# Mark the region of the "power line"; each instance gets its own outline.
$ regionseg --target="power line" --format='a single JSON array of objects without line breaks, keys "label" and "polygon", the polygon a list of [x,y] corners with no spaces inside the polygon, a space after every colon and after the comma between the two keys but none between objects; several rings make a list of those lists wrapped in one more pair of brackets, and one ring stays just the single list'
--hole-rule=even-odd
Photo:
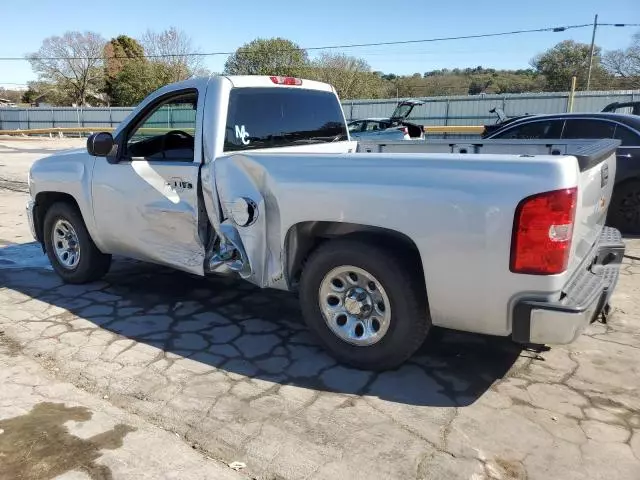
[{"label": "power line", "polygon": [[[276,50],[275,52],[291,52],[292,50],[311,51],[356,48],[378,46],[403,45],[449,41],[507,36],[531,33],[558,32],[563,32],[568,30],[592,27],[592,23],[519,30],[501,32],[445,37],[438,37],[426,39],[352,44],[348,44],[325,46],[306,47],[306,48]],[[50,60],[89,60],[112,59],[130,59],[131,57],[124,56],[96,57],[65,56],[45,57],[33,56],[29,58],[21,57],[0,57],[0,61]],[[198,52],[175,54],[166,54],[142,55],[136,58],[151,58],[201,57],[227,55],[231,55],[244,49],[241,48],[231,52]],[[640,24],[602,23],[598,26],[631,27],[635,27],[640,26]]]}]

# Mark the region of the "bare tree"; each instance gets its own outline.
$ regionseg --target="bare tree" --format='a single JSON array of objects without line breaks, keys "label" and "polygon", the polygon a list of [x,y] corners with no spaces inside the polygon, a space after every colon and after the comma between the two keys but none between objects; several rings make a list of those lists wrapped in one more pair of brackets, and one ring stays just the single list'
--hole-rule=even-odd
[{"label": "bare tree", "polygon": [[4,87],[0,87],[0,100],[8,100],[9,102],[16,103],[20,102],[23,92],[18,90],[8,89]]},{"label": "bare tree", "polygon": [[71,103],[78,105],[86,105],[89,95],[99,95],[103,82],[102,58],[105,41],[103,37],[93,32],[67,32],[61,36],[54,36],[46,38],[38,51],[27,55],[28,60],[41,81],[51,84],[64,97]]},{"label": "bare tree", "polygon": [[161,32],[156,32],[149,30],[144,34],[140,40],[144,48],[145,53],[152,62],[162,64],[165,68],[168,83],[187,79],[197,74],[202,73],[203,68],[202,61],[202,57],[197,55],[191,54],[201,52],[193,46],[191,38],[184,32],[173,27]]},{"label": "bare tree", "polygon": [[606,69],[615,76],[622,77],[629,88],[635,88],[640,87],[640,32],[634,34],[631,44],[627,49],[610,51],[605,54],[603,58],[603,63]]}]

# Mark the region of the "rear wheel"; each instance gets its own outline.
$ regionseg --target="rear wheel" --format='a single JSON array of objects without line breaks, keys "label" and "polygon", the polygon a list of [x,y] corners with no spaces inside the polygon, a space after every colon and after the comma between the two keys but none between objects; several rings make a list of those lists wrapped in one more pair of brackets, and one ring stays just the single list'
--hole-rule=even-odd
[{"label": "rear wheel", "polygon": [[630,181],[615,187],[614,192],[608,214],[610,224],[624,233],[640,235],[640,181]]},{"label": "rear wheel", "polygon": [[317,249],[308,260],[303,271],[300,286],[300,300],[306,323],[317,336],[329,352],[340,361],[355,367],[370,370],[384,370],[397,367],[411,356],[423,343],[430,326],[424,284],[414,267],[388,251],[364,242],[352,240],[332,240]]},{"label": "rear wheel", "polygon": [[50,261],[55,271],[67,283],[85,283],[97,280],[103,277],[109,270],[112,256],[101,253],[89,235],[81,215],[75,206],[65,202],[60,202],[52,205],[45,214],[43,233],[46,250]]}]

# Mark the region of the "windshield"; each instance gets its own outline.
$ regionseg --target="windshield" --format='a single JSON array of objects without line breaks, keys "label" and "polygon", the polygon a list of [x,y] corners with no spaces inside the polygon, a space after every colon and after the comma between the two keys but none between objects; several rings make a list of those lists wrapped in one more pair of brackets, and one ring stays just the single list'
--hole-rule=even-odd
[{"label": "windshield", "polygon": [[230,151],[330,142],[347,139],[347,131],[341,107],[336,95],[330,92],[293,88],[242,88],[232,90],[230,94],[224,149]]}]

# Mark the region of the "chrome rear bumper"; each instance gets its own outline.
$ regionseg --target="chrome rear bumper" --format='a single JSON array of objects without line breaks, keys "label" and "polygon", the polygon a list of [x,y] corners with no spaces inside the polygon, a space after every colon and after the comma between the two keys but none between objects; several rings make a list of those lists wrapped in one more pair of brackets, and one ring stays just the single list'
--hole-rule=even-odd
[{"label": "chrome rear bumper", "polygon": [[514,341],[522,343],[549,344],[566,344],[575,340],[589,323],[593,322],[608,305],[612,293],[617,283],[621,263],[624,255],[625,247],[619,231],[606,226],[603,230],[596,246],[596,253],[586,269],[579,272],[563,289],[561,299],[556,302],[543,302],[535,300],[521,300],[514,306],[512,337]]}]

